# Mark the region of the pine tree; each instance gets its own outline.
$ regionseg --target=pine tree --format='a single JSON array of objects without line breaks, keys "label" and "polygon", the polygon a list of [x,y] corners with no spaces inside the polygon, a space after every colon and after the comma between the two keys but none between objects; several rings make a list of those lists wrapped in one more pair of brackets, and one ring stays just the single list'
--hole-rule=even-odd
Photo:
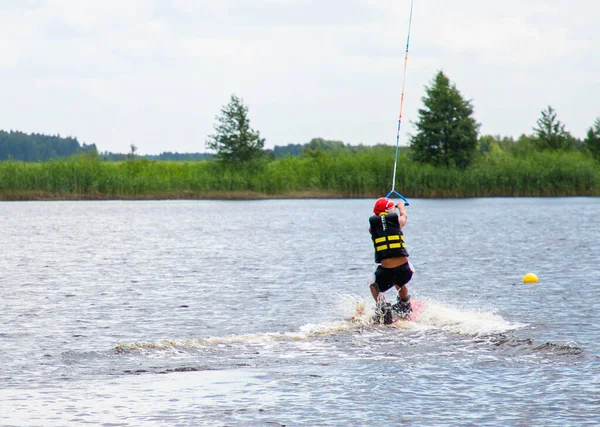
[{"label": "pine tree", "polygon": [[595,159],[600,160],[600,117],[595,120],[595,121],[593,126],[588,130],[586,139],[584,141],[585,147],[588,149]]},{"label": "pine tree", "polygon": [[248,116],[248,107],[244,105],[242,100],[233,94],[228,104],[221,109],[221,114],[216,117],[215,134],[210,136],[206,143],[206,147],[217,152],[217,157],[222,160],[228,162],[247,162],[260,157],[264,154],[264,138],[260,138],[259,132],[253,130],[250,126],[250,122]]},{"label": "pine tree", "polygon": [[470,101],[464,100],[461,94],[442,71],[439,71],[433,81],[431,87],[426,88],[426,96],[422,98],[425,109],[419,109],[419,120],[415,124],[418,132],[411,140],[411,151],[415,160],[436,165],[454,166],[465,168],[470,164],[474,157],[477,147],[479,124],[472,118],[473,108]]},{"label": "pine tree", "polygon": [[561,150],[569,148],[573,145],[573,137],[565,129],[565,125],[558,120],[556,111],[549,105],[546,110],[541,111],[541,116],[537,121],[537,127],[533,127],[538,140],[538,144],[541,149]]}]

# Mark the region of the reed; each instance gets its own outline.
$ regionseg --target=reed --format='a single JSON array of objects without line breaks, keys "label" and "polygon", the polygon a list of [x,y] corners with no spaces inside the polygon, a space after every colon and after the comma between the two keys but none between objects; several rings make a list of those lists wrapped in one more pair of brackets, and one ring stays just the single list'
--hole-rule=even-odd
[{"label": "reed", "polygon": [[[394,148],[387,145],[360,149],[310,153],[304,156],[286,158],[241,166],[227,166],[211,160],[191,162],[152,161],[145,159],[120,162],[102,162],[97,158],[81,156],[38,163],[8,161],[0,162],[0,199],[36,199],[209,198],[320,197],[378,197],[388,193],[391,188]],[[425,197],[564,196],[600,196],[600,163],[577,152],[535,152],[525,157],[503,152],[492,156],[481,157],[467,170],[438,167],[412,162],[404,152],[399,155],[395,189],[407,197]]]}]

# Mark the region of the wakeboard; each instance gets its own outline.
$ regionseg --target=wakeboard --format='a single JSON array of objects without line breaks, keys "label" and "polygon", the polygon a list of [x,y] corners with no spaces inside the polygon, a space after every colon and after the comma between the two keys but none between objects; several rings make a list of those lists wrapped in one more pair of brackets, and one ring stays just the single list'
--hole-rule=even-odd
[{"label": "wakeboard", "polygon": [[388,325],[400,322],[405,322],[416,321],[419,319],[425,308],[425,305],[423,301],[411,300],[411,305],[412,311],[409,316],[402,317],[398,315],[398,313],[391,309],[391,306],[388,302],[386,309],[383,310],[383,313],[378,313],[373,316],[373,323],[378,324]]}]

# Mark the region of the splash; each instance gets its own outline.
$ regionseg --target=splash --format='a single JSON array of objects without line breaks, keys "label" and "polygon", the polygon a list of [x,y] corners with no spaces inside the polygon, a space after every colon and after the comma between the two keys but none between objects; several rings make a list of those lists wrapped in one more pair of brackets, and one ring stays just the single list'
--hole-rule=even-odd
[{"label": "splash", "polygon": [[323,336],[327,336],[348,331],[355,331],[365,326],[372,325],[373,312],[365,309],[365,301],[359,297],[344,295],[340,300],[340,305],[334,309],[336,314],[350,311],[354,313],[352,317],[341,320],[319,323],[311,323],[301,326],[297,332],[247,334],[182,340],[168,340],[146,343],[141,342],[131,343],[120,343],[114,348],[117,353],[124,353],[137,350],[150,350],[190,349],[222,345],[247,344],[259,344],[272,342],[301,341]]},{"label": "splash", "polygon": [[482,309],[462,309],[445,305],[435,301],[429,300],[425,302],[425,309],[417,323],[448,332],[463,335],[474,336],[501,333],[522,328],[526,324],[508,322],[499,315]]},{"label": "splash", "polygon": [[302,341],[317,337],[332,335],[342,332],[357,329],[357,326],[351,322],[345,321],[337,321],[318,324],[307,324],[301,327],[298,332],[246,334],[183,340],[167,340],[151,343],[121,343],[115,346],[116,353],[124,353],[135,350],[154,349],[164,350],[175,349],[188,349],[223,345],[246,344],[257,344],[273,342],[290,341]]},{"label": "splash", "polygon": [[424,308],[418,319],[414,321],[400,321],[388,326],[373,324],[374,304],[369,305],[363,298],[353,295],[340,295],[337,305],[334,309],[337,315],[351,315],[343,320],[319,323],[312,323],[304,325],[296,332],[247,334],[180,340],[168,340],[146,343],[142,342],[128,343],[120,343],[114,348],[117,353],[124,353],[137,350],[153,349],[164,350],[190,349],[223,345],[248,344],[257,344],[273,342],[294,341],[301,341],[324,336],[328,336],[349,331],[356,331],[369,328],[417,329],[421,330],[434,329],[456,334],[474,336],[501,333],[520,328],[527,325],[507,322],[499,315],[480,310],[466,310],[448,306],[432,300],[424,301]]},{"label": "splash", "polygon": [[[423,310],[415,321],[399,321],[389,326],[399,329],[434,329],[456,334],[471,336],[494,334],[522,328],[525,324],[508,322],[499,315],[483,310],[469,310],[445,305],[432,299],[423,299]],[[341,295],[339,307],[344,310],[353,310],[353,315],[347,320],[365,326],[373,323],[372,318],[374,314],[374,304],[368,305],[363,298],[351,295]]]}]

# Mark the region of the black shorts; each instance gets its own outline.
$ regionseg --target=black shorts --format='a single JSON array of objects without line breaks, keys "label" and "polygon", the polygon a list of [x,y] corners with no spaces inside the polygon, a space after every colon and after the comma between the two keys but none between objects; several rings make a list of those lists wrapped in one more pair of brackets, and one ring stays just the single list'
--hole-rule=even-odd
[{"label": "black shorts", "polygon": [[374,275],[375,277],[375,282],[378,288],[379,292],[385,292],[395,285],[401,287],[408,283],[411,279],[413,274],[409,261],[394,268],[385,268],[380,265],[377,268]]}]

